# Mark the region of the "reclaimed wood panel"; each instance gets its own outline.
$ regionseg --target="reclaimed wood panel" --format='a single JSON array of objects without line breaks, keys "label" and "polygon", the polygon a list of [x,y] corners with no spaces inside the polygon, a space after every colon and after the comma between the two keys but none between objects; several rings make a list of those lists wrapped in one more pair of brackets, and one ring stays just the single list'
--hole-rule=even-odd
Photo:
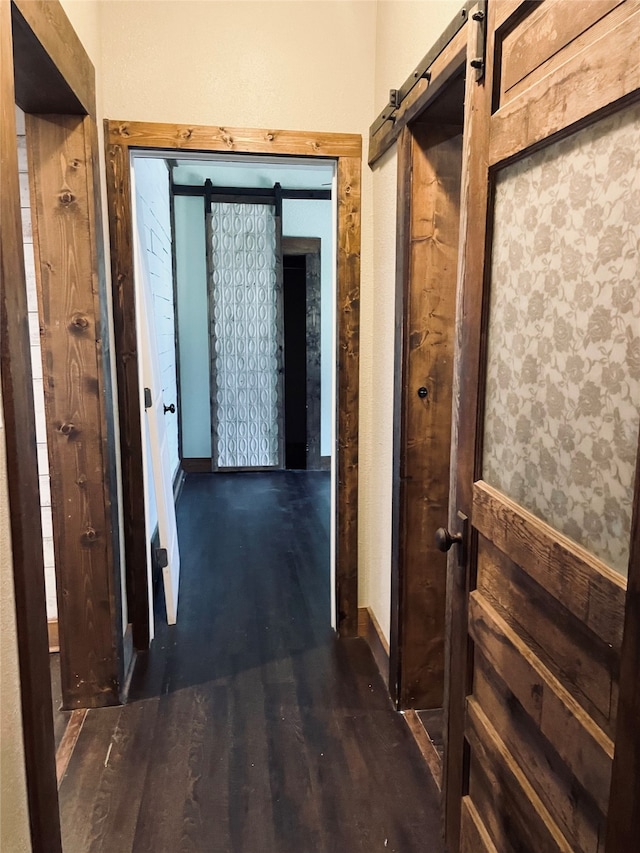
[{"label": "reclaimed wood panel", "polygon": [[575,778],[551,744],[544,738],[515,695],[493,669],[481,653],[477,652],[475,657],[474,698],[500,735],[505,745],[568,840],[581,853],[597,853],[599,840],[604,831],[604,817],[589,795]]},{"label": "reclaimed wood panel", "polygon": [[498,852],[470,797],[466,796],[462,800],[461,823],[461,853],[498,853]]},{"label": "reclaimed wood panel", "polygon": [[108,484],[108,465],[105,455],[107,436],[101,344],[103,332],[96,304],[97,277],[92,205],[93,181],[85,119],[72,116],[27,116],[27,135],[42,349],[45,380],[44,387],[51,485],[60,636],[63,707],[67,709],[117,704],[121,679],[117,624],[122,635],[114,587],[118,580],[114,569],[113,520]]},{"label": "reclaimed wood panel", "polygon": [[[635,0],[628,0],[610,15],[602,19],[588,31],[589,38],[573,56],[567,57],[564,52],[559,53],[545,75],[533,86],[526,90],[528,96],[516,98],[497,111],[491,121],[490,165],[494,166],[532,146],[539,144],[553,135],[590,118],[593,114],[610,107],[625,96],[635,93],[640,87],[640,52],[637,48],[640,37],[640,7]],[[618,23],[612,30],[610,18],[615,17]],[[615,51],[611,50],[611,43],[615,43]]]},{"label": "reclaimed wood panel", "polygon": [[210,152],[234,152],[261,154],[280,154],[310,157],[347,158],[360,158],[362,151],[361,136],[354,134],[326,133],[313,133],[305,131],[291,131],[271,129],[261,130],[215,126],[187,125],[109,120],[108,124],[108,142],[115,145],[122,144],[132,147],[203,151]]},{"label": "reclaimed wood panel", "polygon": [[15,700],[21,711],[31,842],[34,851],[61,853],[60,823],[56,780],[54,731],[51,711],[52,699],[49,662],[42,539],[37,461],[31,362],[21,221],[12,43],[11,4],[6,0],[0,1],[0,161],[2,165],[2,190],[0,197],[0,379],[2,385],[1,405],[6,447],[7,487],[10,521],[18,654],[20,674],[20,692]]},{"label": "reclaimed wood panel", "polygon": [[508,32],[501,42],[501,63],[500,78],[501,88],[500,107],[515,96],[512,90],[519,84],[531,85],[530,75],[555,56],[616,7],[625,0],[591,0],[587,3],[576,3],[572,0],[548,0],[543,5],[533,7],[532,11],[519,25]]},{"label": "reclaimed wood panel", "polygon": [[[435,547],[434,532],[447,521],[448,513],[455,294],[457,270],[462,139],[460,126],[434,126],[427,111],[423,123],[412,127],[410,169],[411,191],[408,228],[409,252],[407,275],[397,284],[404,289],[404,319],[402,369],[400,381],[401,428],[399,511],[399,570],[402,587],[401,600],[400,708],[442,708],[444,677],[444,644],[446,580],[446,556]],[[427,390],[427,397],[418,396],[419,387]]]},{"label": "reclaimed wood panel", "polygon": [[361,201],[361,157],[339,157],[337,171],[338,192],[337,257],[338,300],[336,308],[337,340],[337,386],[336,391],[337,445],[336,449],[337,513],[337,552],[336,556],[337,596],[337,625],[341,636],[357,636],[358,540],[357,534],[358,512],[359,347],[360,299]]},{"label": "reclaimed wood panel", "polygon": [[[575,853],[530,783],[526,775],[517,764],[484,711],[474,699],[470,698],[467,703],[467,737],[472,753],[472,762],[476,762],[488,784],[482,795],[482,808],[478,809],[483,818],[488,818],[487,825],[498,850],[512,850],[523,853]],[[469,792],[472,801],[476,802],[479,793],[477,784],[471,784]]]},{"label": "reclaimed wood panel", "polygon": [[473,520],[474,526],[585,624],[601,639],[619,651],[622,637],[626,584],[623,578],[583,548],[523,508],[483,481],[477,481],[473,487]]},{"label": "reclaimed wood panel", "polygon": [[609,792],[613,743],[578,704],[563,686],[500,615],[477,592],[473,592],[470,598],[469,632],[488,662],[505,682],[544,736],[550,742],[576,778],[591,795],[601,811],[606,814]]},{"label": "reclaimed wood panel", "polygon": [[615,709],[612,705],[614,685],[618,677],[619,653],[597,637],[578,619],[488,540],[479,536],[477,588],[509,625],[522,636],[526,643],[608,735],[613,738],[615,730]]}]

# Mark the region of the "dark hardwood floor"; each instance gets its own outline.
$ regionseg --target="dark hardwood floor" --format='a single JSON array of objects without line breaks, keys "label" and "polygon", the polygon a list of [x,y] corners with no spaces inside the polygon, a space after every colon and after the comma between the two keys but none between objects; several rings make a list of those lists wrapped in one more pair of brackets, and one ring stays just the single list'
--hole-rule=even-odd
[{"label": "dark hardwood floor", "polygon": [[322,472],[279,472],[271,474],[189,475],[178,508],[182,563],[178,625],[159,625],[151,651],[140,660],[132,684],[128,706],[89,711],[59,792],[65,853],[180,853],[187,850],[214,853],[440,853],[442,849],[436,789],[405,723],[395,712],[364,640],[337,640],[329,628],[329,474]]}]

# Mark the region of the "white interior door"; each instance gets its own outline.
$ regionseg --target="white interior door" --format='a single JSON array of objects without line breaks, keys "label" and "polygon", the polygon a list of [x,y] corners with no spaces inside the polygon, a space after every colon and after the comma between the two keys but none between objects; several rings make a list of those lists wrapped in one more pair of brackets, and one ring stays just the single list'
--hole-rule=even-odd
[{"label": "white interior door", "polygon": [[[141,374],[140,378],[145,413],[143,435],[143,458],[151,463],[145,466],[145,502],[155,499],[157,511],[160,550],[158,556],[161,562],[168,624],[175,624],[177,619],[180,566],[180,560],[170,460],[164,419],[165,415],[153,307],[153,300],[144,251],[140,243],[139,234],[140,225],[136,218],[137,226],[134,237],[134,249],[139,359]],[[147,544],[153,531],[147,530]],[[150,548],[148,544],[149,569],[151,559]]]}]

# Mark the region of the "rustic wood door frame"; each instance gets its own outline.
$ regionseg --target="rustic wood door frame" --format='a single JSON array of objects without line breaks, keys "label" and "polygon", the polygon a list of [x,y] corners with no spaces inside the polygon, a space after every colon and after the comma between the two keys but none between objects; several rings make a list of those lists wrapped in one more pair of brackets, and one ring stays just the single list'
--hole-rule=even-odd
[{"label": "rustic wood door frame", "polygon": [[[321,380],[320,370],[321,366],[320,328],[321,318],[321,238],[283,237],[282,256],[304,256],[306,260],[305,279],[307,302],[306,353],[307,378],[306,393],[307,417],[307,463],[309,471],[322,469],[321,456],[321,412],[320,408]],[[308,327],[310,318],[312,328]]]},{"label": "rustic wood door frame", "polygon": [[[32,136],[27,142],[32,181],[50,181],[55,198],[42,188],[43,196],[32,193],[34,248],[60,286],[73,281],[74,299],[68,302],[40,293],[41,306],[48,312],[42,319],[45,384],[64,389],[69,366],[61,355],[64,337],[87,370],[78,373],[82,387],[76,389],[74,408],[63,393],[58,423],[49,423],[49,433],[60,446],[50,448],[52,500],[59,508],[53,519],[56,562],[66,573],[59,585],[64,588],[68,606],[61,608],[60,619],[72,667],[62,667],[64,699],[69,707],[117,704],[124,680],[124,665],[119,578],[113,415],[109,410],[108,337],[106,333],[105,282],[98,178],[92,164],[97,163],[94,69],[58,0],[35,2],[0,0],[1,109],[0,138],[3,175],[1,238],[0,330],[4,421],[6,426],[8,483],[26,778],[32,850],[36,853],[61,851],[40,518],[35,428],[31,365],[19,195],[15,103],[25,111]],[[79,236],[73,246],[77,275],[60,261],[70,237],[68,219],[76,217]],[[57,184],[44,161],[44,149],[59,142]],[[65,453],[74,442],[78,448],[75,466],[64,468]],[[69,512],[86,525],[81,529],[67,525],[61,513]],[[92,614],[77,625],[62,624],[81,612]],[[50,223],[54,217],[65,222],[56,234]],[[36,261],[37,283],[41,291],[44,274]],[[88,590],[79,580],[80,563],[89,583]],[[60,172],[60,153],[66,157],[66,176]],[[48,419],[53,415],[49,398]]]},{"label": "rustic wood door frame", "polygon": [[139,398],[139,390],[133,283],[130,154],[137,149],[168,151],[192,150],[203,154],[238,153],[333,159],[337,165],[337,277],[336,346],[337,376],[336,399],[336,540],[335,621],[340,636],[357,635],[357,527],[360,250],[361,136],[350,134],[248,129],[105,120],[109,217],[111,234],[117,369],[121,420],[121,447],[125,517],[125,551],[134,604],[131,615],[136,649],[149,646],[149,630]]},{"label": "rustic wood door frame", "polygon": [[[389,691],[398,708],[437,709],[443,704],[446,576],[446,557],[435,548],[434,530],[446,523],[450,472],[452,360],[454,331],[462,125],[453,122],[455,112],[462,112],[463,94],[453,85],[460,80],[464,65],[446,67],[443,79],[438,80],[439,98],[426,104],[417,117],[403,128],[398,141],[398,221],[396,276],[396,316],[392,520],[391,611]],[[459,111],[440,108],[444,98],[459,97]]]}]

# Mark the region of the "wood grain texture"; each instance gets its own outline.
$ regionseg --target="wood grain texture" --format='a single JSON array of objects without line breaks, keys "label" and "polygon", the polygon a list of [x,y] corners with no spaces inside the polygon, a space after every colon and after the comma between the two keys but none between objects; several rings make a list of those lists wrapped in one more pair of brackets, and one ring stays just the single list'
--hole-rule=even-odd
[{"label": "wood grain texture", "polygon": [[[12,0],[33,33],[36,39],[50,57],[52,64],[73,92],[88,115],[95,116],[96,111],[95,94],[95,73],[94,68],[80,40],[58,0]],[[46,87],[47,81],[41,79],[41,85]]]},{"label": "wood grain texture", "polygon": [[477,591],[470,596],[469,630],[472,637],[488,662],[513,693],[544,736],[549,741],[577,779],[594,800],[604,815],[607,809],[613,752],[613,743],[578,704],[553,674],[542,665],[539,659]]},{"label": "wood grain texture", "polygon": [[[483,81],[477,84],[474,69],[467,65],[465,96],[461,191],[461,217],[460,221],[453,380],[451,473],[449,504],[449,530],[458,530],[457,510],[471,516],[472,495],[471,488],[476,472],[476,428],[481,390],[479,365],[482,337],[484,255],[488,198],[488,171],[486,157],[489,141],[489,125],[493,72],[493,16],[496,12],[495,4],[490,3],[488,9],[486,65]],[[461,800],[465,791],[464,732],[465,698],[471,687],[472,653],[467,634],[468,593],[476,583],[471,574],[475,544],[472,537],[468,544],[468,563],[464,573],[459,570],[457,553],[450,552],[447,564],[447,619],[445,633],[445,762],[443,775],[445,840],[451,850],[458,851],[460,844],[460,816]],[[476,50],[473,27],[468,27],[468,56]]]},{"label": "wood grain texture", "polygon": [[615,703],[619,668],[619,652],[598,637],[551,595],[487,540],[481,536],[479,540],[477,588],[512,628],[524,638],[526,642],[610,738],[614,736],[616,713]]},{"label": "wood grain texture", "polygon": [[[536,85],[526,91],[526,96],[516,98],[492,116],[491,141],[489,156],[490,165],[494,166],[512,156],[561,132],[566,132],[598,111],[608,108],[640,88],[640,52],[636,49],[640,36],[640,7],[635,0],[629,0],[588,30],[590,39],[580,46],[580,50],[568,59],[562,53]],[[610,18],[620,19],[612,30]],[[611,51],[612,42],[617,46]]]},{"label": "wood grain texture", "polygon": [[118,395],[120,418],[120,437],[122,476],[122,488],[128,617],[133,629],[133,642],[136,649],[148,648],[150,634],[147,574],[146,534],[145,530],[140,403],[133,266],[131,182],[129,152],[126,146],[113,144],[106,147],[106,162],[109,223],[112,247],[111,258],[113,301],[113,314]]},{"label": "wood grain texture", "polygon": [[461,822],[461,853],[498,853],[498,852],[470,797],[467,796],[462,799]]},{"label": "wood grain texture", "polygon": [[26,123],[42,348],[45,382],[44,386],[58,598],[63,704],[64,708],[97,707],[118,702],[121,683],[121,611],[114,587],[118,580],[114,557],[114,515],[112,511],[109,466],[104,454],[108,443],[101,348],[102,330],[98,297],[95,223],[92,229],[93,180],[87,129],[88,118],[28,115]]},{"label": "wood grain texture", "polygon": [[[520,25],[512,29],[502,40],[502,58],[500,76],[501,90],[500,107],[520,92],[526,79],[526,86],[531,84],[530,76],[560,51],[564,49],[624,0],[592,0],[588,3],[577,4],[563,0],[554,0],[538,7],[533,7],[532,11]],[[517,84],[521,85],[513,92]]]},{"label": "wood grain texture", "polygon": [[581,853],[597,853],[599,840],[603,836],[605,823],[604,816],[591,797],[580,784],[553,747],[540,733],[536,725],[515,695],[487,662],[481,653],[477,651],[474,684],[474,698],[495,727],[508,750],[519,767],[525,772],[530,783],[572,846]]},{"label": "wood grain texture", "polygon": [[337,546],[336,565],[337,595],[337,623],[340,636],[357,636],[358,556],[357,550],[358,496],[359,357],[360,290],[361,212],[361,162],[359,157],[341,157],[338,162],[337,175],[338,194],[337,263],[338,293],[336,311],[337,335],[337,377],[336,400],[337,439],[336,458],[337,504]]},{"label": "wood grain texture", "polygon": [[417,712],[411,708],[402,713],[407,724],[428,767],[434,782],[439,792],[441,791],[442,779],[442,758]]},{"label": "wood grain texture", "polygon": [[6,444],[7,480],[20,678],[20,695],[15,698],[21,707],[31,842],[34,853],[61,853],[60,827],[55,769],[54,735],[53,730],[41,524],[39,514],[33,510],[39,506],[39,493],[33,396],[31,392],[32,378],[21,223],[12,49],[11,4],[6,0],[0,1],[0,163],[2,171],[2,190],[0,196],[0,378],[2,385],[2,414]]},{"label": "wood grain texture", "polygon": [[621,644],[624,615],[626,583],[623,578],[587,551],[511,500],[483,481],[477,481],[473,487],[473,523],[476,528],[584,623],[599,637],[619,652]]},{"label": "wood grain texture", "polygon": [[262,130],[213,126],[179,125],[155,123],[109,120],[108,125],[108,139],[111,144],[120,144],[132,147],[203,151],[212,152],[233,152],[259,154],[280,154],[310,157],[349,158],[360,158],[362,150],[361,136],[355,134],[321,133],[268,129]]},{"label": "wood grain texture", "polygon": [[[620,693],[610,800],[607,827],[606,853],[625,853],[637,844],[640,821],[640,734],[638,723],[640,716],[640,630],[640,462],[636,466],[633,516],[631,534],[629,571],[624,630],[620,669]],[[640,448],[637,456],[640,460]]]},{"label": "wood grain texture", "polygon": [[[483,808],[478,810],[498,849],[516,850],[531,853],[542,851],[553,853],[575,853],[511,754],[501,739],[493,724],[474,699],[470,698],[467,703],[468,738],[472,754],[472,761],[478,764],[489,785],[478,799],[483,801]],[[470,791],[471,801],[475,801],[479,792],[472,773]],[[491,792],[496,797],[490,802]]]},{"label": "wood grain texture", "polygon": [[[399,555],[400,582],[405,587],[401,595],[402,644],[399,699],[401,708],[442,708],[444,676],[444,638],[446,583],[446,556],[435,547],[434,531],[447,522],[448,514],[455,292],[457,267],[462,139],[460,127],[434,125],[427,110],[423,124],[412,126],[411,187],[408,276],[398,286],[404,286],[404,322],[402,372],[398,380],[401,388],[400,530]],[[427,396],[421,399],[417,392],[420,387],[426,388]]]},{"label": "wood grain texture", "polygon": [[423,79],[419,81],[403,101],[396,113],[394,122],[388,121],[374,134],[369,135],[368,164],[372,168],[382,155],[398,140],[403,129],[437,99],[451,82],[455,76],[464,73],[463,69],[467,51],[468,29],[465,23],[430,66],[431,80]]},{"label": "wood grain texture", "polygon": [[178,851],[206,851],[210,853],[364,853],[387,850],[418,853],[428,844],[429,853],[442,853],[436,790],[404,721],[394,711],[367,645],[362,639],[338,639],[330,629],[330,477],[324,472],[284,472],[241,475],[189,475],[177,513],[182,543],[181,620],[170,628],[158,622],[157,637],[135,674],[128,706],[89,712],[59,793],[66,848],[91,853]]}]

